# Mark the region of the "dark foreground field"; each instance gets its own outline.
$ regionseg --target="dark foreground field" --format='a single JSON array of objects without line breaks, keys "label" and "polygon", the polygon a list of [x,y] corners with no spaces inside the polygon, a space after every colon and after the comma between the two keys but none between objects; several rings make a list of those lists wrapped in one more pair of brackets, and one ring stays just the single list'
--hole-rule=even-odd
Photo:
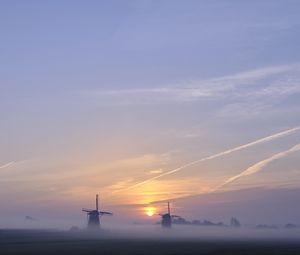
[{"label": "dark foreground field", "polygon": [[127,239],[123,238],[108,236],[105,237],[93,236],[82,233],[73,233],[49,231],[8,230],[0,230],[0,255],[11,254],[103,254],[107,255],[112,254],[208,254],[262,254],[266,255],[271,254],[300,254],[300,243],[297,241],[277,241],[268,240],[261,241],[247,240],[202,240],[166,239],[162,240],[153,238],[149,239],[140,238],[136,239],[130,238]]}]

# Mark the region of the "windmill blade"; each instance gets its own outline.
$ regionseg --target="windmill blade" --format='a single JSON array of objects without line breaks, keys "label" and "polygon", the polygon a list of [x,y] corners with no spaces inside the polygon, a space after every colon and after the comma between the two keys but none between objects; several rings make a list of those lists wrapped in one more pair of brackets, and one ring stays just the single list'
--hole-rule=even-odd
[{"label": "windmill blade", "polygon": [[89,213],[93,211],[94,210],[83,208],[82,211],[87,212]]},{"label": "windmill blade", "polygon": [[182,216],[175,215],[171,215],[171,217],[176,218],[180,218]]},{"label": "windmill blade", "polygon": [[100,211],[98,212],[102,215],[113,215],[113,213],[104,211]]}]

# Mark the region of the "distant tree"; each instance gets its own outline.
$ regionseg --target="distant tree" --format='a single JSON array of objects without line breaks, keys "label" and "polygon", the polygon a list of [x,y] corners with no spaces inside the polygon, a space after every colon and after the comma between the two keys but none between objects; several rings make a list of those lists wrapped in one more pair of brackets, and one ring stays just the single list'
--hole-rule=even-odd
[{"label": "distant tree", "polygon": [[207,220],[203,220],[202,222],[199,220],[197,220],[189,221],[181,217],[173,219],[173,224],[183,225],[187,225],[202,226],[214,226],[221,227],[226,225],[222,222],[215,223],[211,221]]},{"label": "distant tree", "polygon": [[294,224],[289,223],[285,225],[285,228],[291,229],[296,228],[298,228],[298,226]]},{"label": "distant tree", "polygon": [[275,229],[279,228],[275,225],[261,224],[260,224],[256,226],[256,228],[265,229]]},{"label": "distant tree", "polygon": [[189,225],[191,224],[191,222],[186,220],[187,219],[181,218],[183,217],[180,217],[173,219],[173,224]]},{"label": "distant tree", "polygon": [[201,221],[197,220],[193,220],[192,223],[192,225],[201,225]]},{"label": "distant tree", "polygon": [[25,220],[30,221],[36,221],[38,220],[30,216],[25,216]]},{"label": "distant tree", "polygon": [[211,226],[216,225],[212,222],[207,220],[204,220],[202,224],[203,225],[207,226]]},{"label": "distant tree", "polygon": [[224,226],[226,225],[222,222],[219,222],[215,224],[218,226]]}]

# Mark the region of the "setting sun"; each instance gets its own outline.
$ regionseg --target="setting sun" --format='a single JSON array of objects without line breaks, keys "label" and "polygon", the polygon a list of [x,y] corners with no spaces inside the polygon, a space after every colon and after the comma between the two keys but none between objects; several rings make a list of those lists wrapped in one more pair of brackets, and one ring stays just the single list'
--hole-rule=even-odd
[{"label": "setting sun", "polygon": [[156,212],[156,208],[152,207],[146,207],[144,210],[146,215],[150,217],[152,217]]}]

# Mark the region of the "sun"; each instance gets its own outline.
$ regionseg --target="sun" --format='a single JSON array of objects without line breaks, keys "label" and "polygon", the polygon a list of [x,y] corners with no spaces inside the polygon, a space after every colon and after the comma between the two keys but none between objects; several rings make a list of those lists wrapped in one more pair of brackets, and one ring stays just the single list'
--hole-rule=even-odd
[{"label": "sun", "polygon": [[150,217],[151,217],[156,214],[156,208],[154,207],[146,207],[145,209],[144,207],[145,214]]}]

